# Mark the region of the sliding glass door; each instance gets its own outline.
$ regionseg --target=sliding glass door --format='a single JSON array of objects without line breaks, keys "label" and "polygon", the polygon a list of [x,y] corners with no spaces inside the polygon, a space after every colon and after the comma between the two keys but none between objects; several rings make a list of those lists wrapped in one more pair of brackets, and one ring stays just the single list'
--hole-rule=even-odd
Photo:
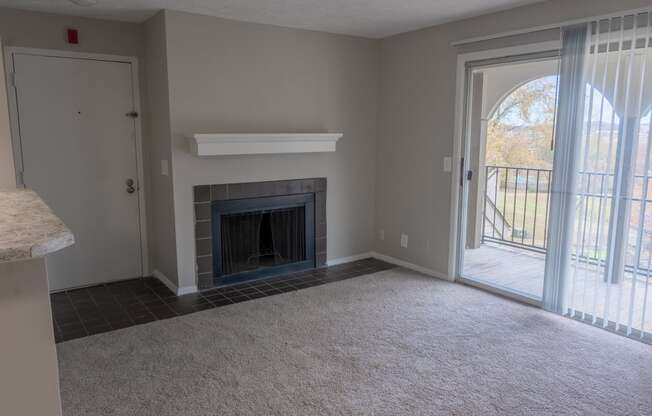
[{"label": "sliding glass door", "polygon": [[650,181],[652,174],[652,13],[640,13],[597,21],[562,29],[562,49],[557,57],[514,57],[505,62],[472,63],[467,70],[467,94],[465,121],[465,156],[462,189],[464,211],[460,239],[460,275],[463,280],[518,297],[539,300],[545,309],[641,338],[649,337],[652,326],[652,278],[652,191]]},{"label": "sliding glass door", "polygon": [[547,244],[548,213],[550,206],[550,190],[553,166],[553,139],[555,123],[559,63],[558,51],[548,53],[472,63],[468,70],[468,83],[467,129],[468,147],[466,183],[467,189],[466,232],[461,275],[471,282],[535,301],[542,299]]}]

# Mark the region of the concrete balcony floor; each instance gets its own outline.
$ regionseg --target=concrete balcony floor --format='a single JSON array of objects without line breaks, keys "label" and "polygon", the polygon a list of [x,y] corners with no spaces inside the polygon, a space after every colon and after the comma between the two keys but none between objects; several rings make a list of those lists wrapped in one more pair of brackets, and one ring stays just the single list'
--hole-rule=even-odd
[{"label": "concrete balcony floor", "polygon": [[[652,275],[647,283],[644,274],[639,274],[635,282],[632,273],[626,273],[621,284],[606,284],[595,272],[595,265],[575,264],[574,282],[571,280],[572,304],[579,316],[594,315],[600,318],[607,314],[607,319],[621,324],[619,330],[625,330],[630,322],[630,304],[633,303],[631,319],[631,327],[636,330],[643,328],[647,332],[652,332]],[[521,249],[495,244],[482,244],[479,248],[465,250],[462,277],[518,294],[540,299],[542,295],[545,265],[545,255]]]},{"label": "concrete balcony floor", "polygon": [[495,244],[481,244],[479,248],[466,250],[464,256],[463,276],[467,278],[536,298],[540,299],[542,295],[545,264],[545,255],[526,250]]}]

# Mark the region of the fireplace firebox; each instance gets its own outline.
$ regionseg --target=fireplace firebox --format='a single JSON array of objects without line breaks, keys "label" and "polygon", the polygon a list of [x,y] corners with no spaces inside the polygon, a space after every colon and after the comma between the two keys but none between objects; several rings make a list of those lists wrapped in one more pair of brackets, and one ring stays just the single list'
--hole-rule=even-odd
[{"label": "fireplace firebox", "polygon": [[203,185],[193,186],[193,198],[195,226],[195,250],[197,281],[198,287],[203,290],[238,282],[326,265],[327,253],[326,178],[305,178],[274,181]]},{"label": "fireplace firebox", "polygon": [[315,268],[315,253],[314,194],[305,194],[218,201],[212,202],[213,270],[216,285],[229,284],[279,274]]}]

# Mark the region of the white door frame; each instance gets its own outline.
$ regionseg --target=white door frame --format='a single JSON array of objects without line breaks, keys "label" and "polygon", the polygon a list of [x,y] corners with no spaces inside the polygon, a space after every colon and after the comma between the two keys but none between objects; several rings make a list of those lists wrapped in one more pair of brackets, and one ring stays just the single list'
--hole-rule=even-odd
[{"label": "white door frame", "polygon": [[460,183],[462,171],[461,160],[463,156],[467,162],[469,157],[463,153],[468,152],[467,139],[465,135],[465,108],[467,96],[467,87],[466,82],[467,66],[469,62],[537,53],[561,49],[561,40],[551,41],[525,45],[460,54],[457,59],[456,100],[453,149],[453,164],[451,188],[450,227],[448,270],[448,280],[459,281],[465,280],[460,276],[464,238],[465,227],[464,220],[467,208]]},{"label": "white door frame", "polygon": [[145,209],[145,187],[143,161],[142,128],[139,82],[139,74],[138,59],[133,56],[124,56],[33,48],[13,47],[6,47],[5,52],[5,64],[11,137],[14,155],[14,162],[16,173],[16,183],[18,187],[24,187],[23,178],[23,171],[22,146],[18,118],[18,106],[14,78],[14,54],[23,54],[47,57],[55,57],[127,63],[131,64],[131,72],[133,91],[133,110],[139,114],[135,124],[135,136],[137,176],[139,227],[141,254],[141,276],[149,276],[147,229],[147,221]]}]

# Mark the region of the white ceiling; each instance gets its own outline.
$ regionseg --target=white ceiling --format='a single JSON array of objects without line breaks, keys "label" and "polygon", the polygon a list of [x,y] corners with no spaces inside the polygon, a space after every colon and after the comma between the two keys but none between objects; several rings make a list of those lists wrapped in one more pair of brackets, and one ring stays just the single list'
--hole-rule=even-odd
[{"label": "white ceiling", "polygon": [[544,0],[98,0],[94,6],[78,6],[67,0],[0,0],[0,7],[6,7],[141,23],[159,10],[164,8],[238,20],[374,38],[380,38],[433,25],[538,2]]}]

